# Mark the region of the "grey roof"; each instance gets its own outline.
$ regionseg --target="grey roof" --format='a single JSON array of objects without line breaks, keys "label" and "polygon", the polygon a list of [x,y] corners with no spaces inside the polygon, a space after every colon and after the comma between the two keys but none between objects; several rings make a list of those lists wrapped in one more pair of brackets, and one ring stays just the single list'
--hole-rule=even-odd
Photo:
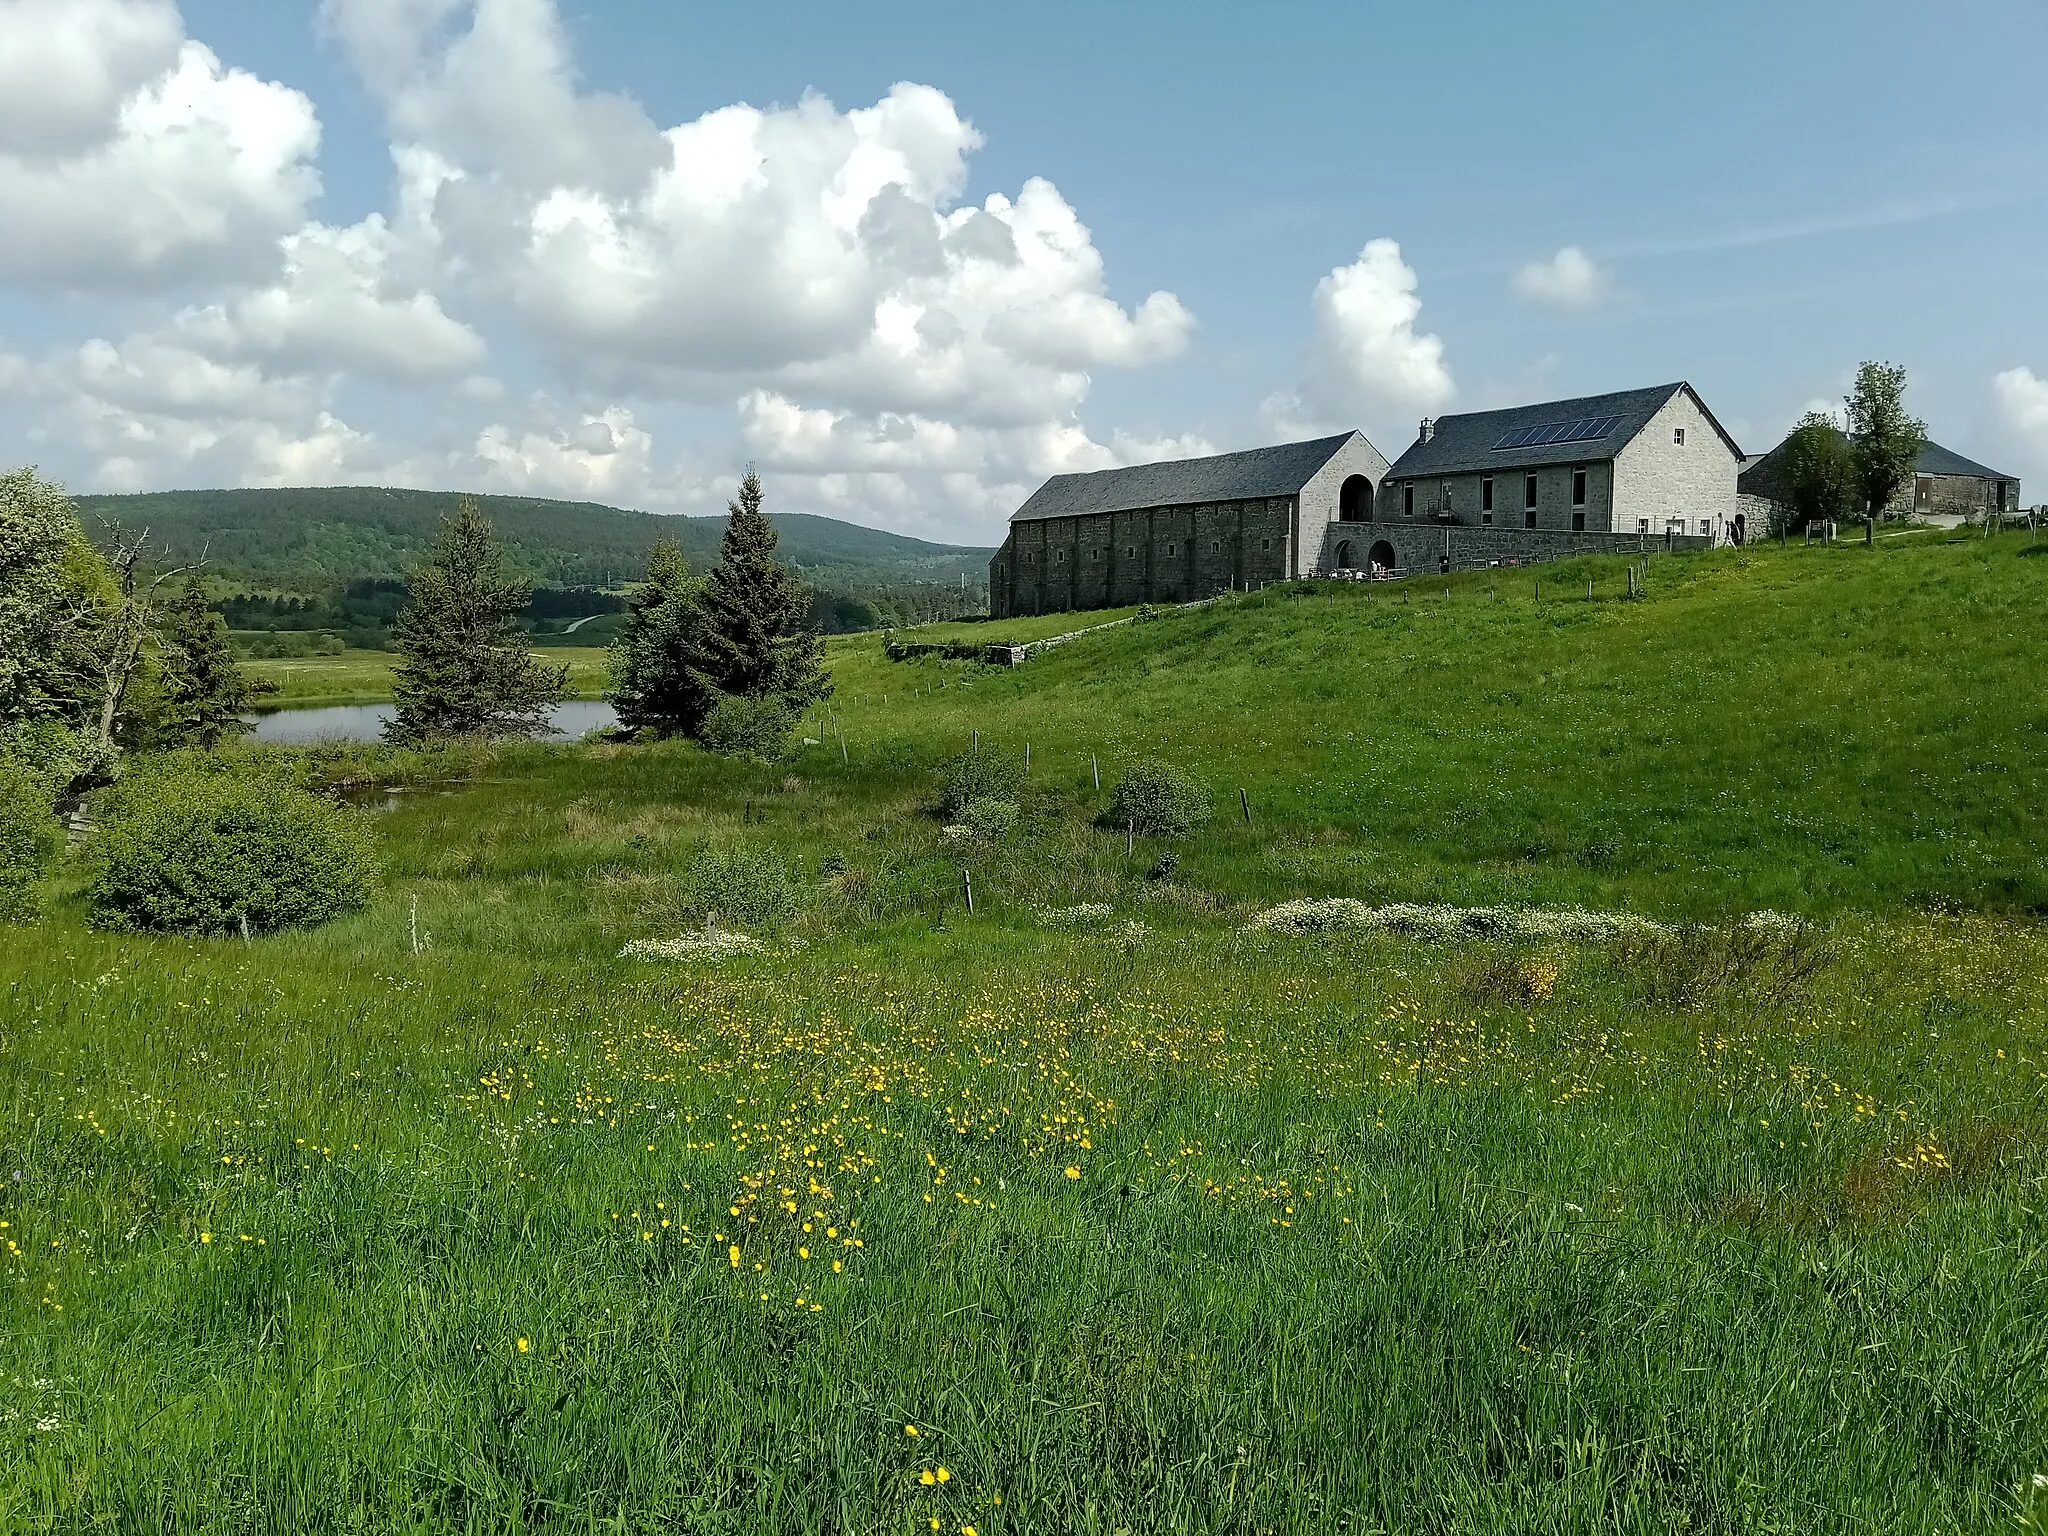
[{"label": "grey roof", "polygon": [[1916,471],[1921,474],[1944,476],[1973,477],[1993,481],[2017,481],[2018,477],[1991,469],[1929,440],[1916,462]]},{"label": "grey roof", "polygon": [[[1676,393],[1691,386],[1681,382],[1647,388],[1438,418],[1429,441],[1416,440],[1390,467],[1388,479],[1607,460],[1633,439]],[[1494,444],[1518,428],[1612,416],[1622,418],[1614,429],[1598,440],[1496,450]],[[1694,392],[1693,399],[1737,455],[1741,452]]]},{"label": "grey roof", "polygon": [[1337,452],[1359,434],[1354,433],[1201,458],[1136,465],[1118,469],[1053,476],[1012,516],[1012,522],[1291,495],[1298,493]]}]

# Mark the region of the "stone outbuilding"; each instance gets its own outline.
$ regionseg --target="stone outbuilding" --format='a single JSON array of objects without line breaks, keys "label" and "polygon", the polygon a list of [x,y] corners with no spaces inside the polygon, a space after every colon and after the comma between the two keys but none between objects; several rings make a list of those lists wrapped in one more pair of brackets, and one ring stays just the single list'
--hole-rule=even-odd
[{"label": "stone outbuilding", "polygon": [[[1890,517],[1916,516],[1946,522],[1973,521],[2020,512],[2020,478],[1994,470],[1929,440],[1918,457],[1911,486],[1903,486],[1885,514]],[[1767,453],[1746,461],[1738,481],[1743,506],[1757,517],[1790,517],[1791,493],[1784,471],[1785,441]]]},{"label": "stone outbuilding", "polygon": [[1182,602],[1312,573],[1325,547],[1328,526],[1369,509],[1387,468],[1385,458],[1357,431],[1336,436],[1215,456],[1052,477],[1012,517],[1008,536],[990,563],[990,610],[995,617],[1111,607],[1142,602]]}]

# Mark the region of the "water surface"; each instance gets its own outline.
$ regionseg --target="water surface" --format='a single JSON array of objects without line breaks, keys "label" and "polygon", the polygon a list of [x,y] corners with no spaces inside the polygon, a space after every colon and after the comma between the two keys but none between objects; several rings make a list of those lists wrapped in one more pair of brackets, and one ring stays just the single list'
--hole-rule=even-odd
[{"label": "water surface", "polygon": [[[383,727],[396,713],[391,704],[362,704],[286,708],[252,717],[256,741],[300,745],[326,741],[374,741],[380,739]],[[612,727],[617,722],[612,706],[601,701],[574,700],[558,705],[549,715],[550,731],[542,740],[573,741],[588,731]]]}]

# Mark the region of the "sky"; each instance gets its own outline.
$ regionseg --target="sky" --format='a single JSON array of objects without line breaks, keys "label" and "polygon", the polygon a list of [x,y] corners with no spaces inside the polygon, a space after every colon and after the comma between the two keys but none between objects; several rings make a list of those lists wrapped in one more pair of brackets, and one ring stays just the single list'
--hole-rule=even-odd
[{"label": "sky", "polygon": [[1934,439],[2048,490],[2048,116],[2030,103],[2048,47],[2045,0],[1550,4],[966,5],[517,0],[0,0],[0,463],[32,463],[77,491],[380,483],[593,500],[659,512],[717,512],[753,464],[774,510],[816,512],[952,543],[995,543],[1008,516],[1047,475],[1360,429],[1393,459],[1427,416],[1688,379],[1746,451],[1765,451],[1807,410],[1836,407],[1863,359],[1898,362]]}]

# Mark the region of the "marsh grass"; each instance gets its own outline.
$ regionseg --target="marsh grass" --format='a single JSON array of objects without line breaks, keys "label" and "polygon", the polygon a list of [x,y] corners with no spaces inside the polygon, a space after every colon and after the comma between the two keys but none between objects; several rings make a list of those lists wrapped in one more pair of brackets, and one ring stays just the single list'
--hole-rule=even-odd
[{"label": "marsh grass", "polygon": [[[2041,1518],[2048,1302],[2037,1215],[2048,1192],[2048,944],[2035,919],[2042,715],[2010,642],[2044,578],[1995,541],[1654,563],[1647,602],[1514,603],[1510,581],[1450,583],[1451,596],[1269,593],[1079,641],[1015,672],[882,660],[874,637],[835,646],[837,738],[790,764],[716,758],[686,746],[507,747],[451,760],[330,755],[334,781],[405,790],[372,814],[382,885],[367,911],[251,943],[105,935],[84,928],[76,875],[45,892],[51,915],[0,944],[0,1526],[8,1529],[948,1531],[1979,1531]],[[1251,927],[1256,913],[1304,897],[1641,912],[1683,938],[1503,938]],[[1118,767],[1158,753],[1193,769],[1222,806],[1247,786],[1254,819],[1226,817],[1168,847],[1096,829]],[[932,808],[976,728],[985,752],[1034,755],[1003,839],[949,847]],[[620,959],[762,889],[774,896],[763,953]],[[1799,915],[1801,937],[1759,954],[1740,919],[1764,907]]]}]

